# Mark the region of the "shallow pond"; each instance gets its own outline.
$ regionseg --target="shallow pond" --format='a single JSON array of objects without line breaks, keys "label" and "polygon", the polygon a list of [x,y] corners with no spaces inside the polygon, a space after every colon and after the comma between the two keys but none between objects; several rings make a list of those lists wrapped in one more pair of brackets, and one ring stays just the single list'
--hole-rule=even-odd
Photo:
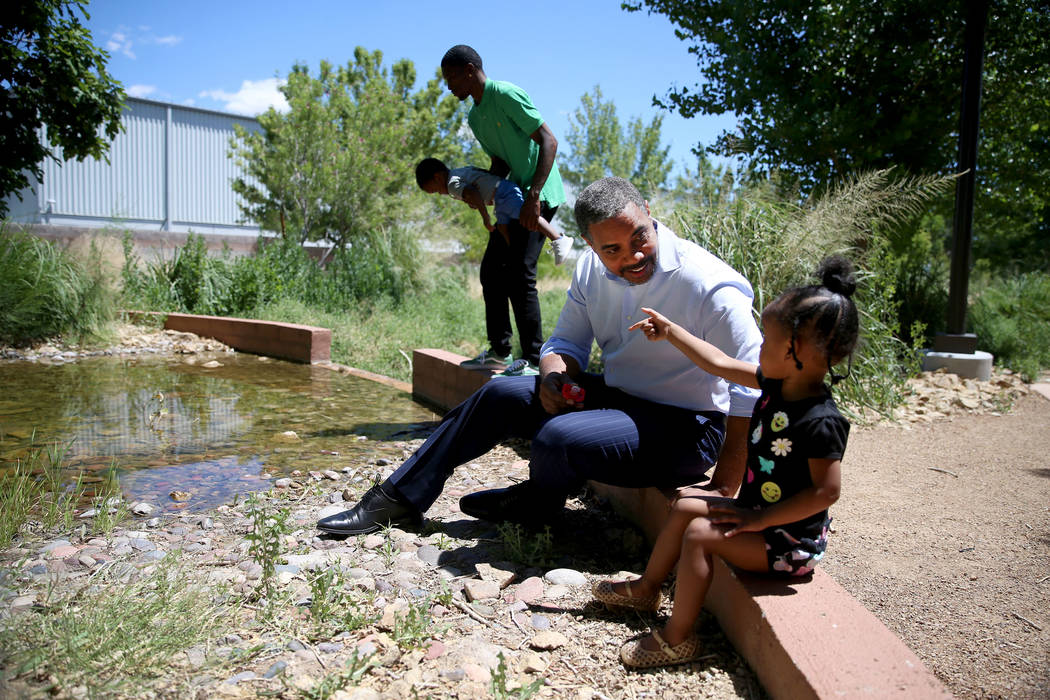
[{"label": "shallow pond", "polygon": [[[81,475],[90,490],[115,477],[129,502],[144,501],[165,510],[210,508],[252,491],[270,487],[269,479],[298,471],[359,468],[383,458],[399,461],[402,449],[376,443],[418,437],[439,417],[397,389],[327,369],[240,354],[225,354],[214,357],[96,357],[63,364],[0,361],[0,469],[8,469],[50,444],[63,452],[69,482]],[[202,365],[213,358],[220,366],[208,368]]]}]

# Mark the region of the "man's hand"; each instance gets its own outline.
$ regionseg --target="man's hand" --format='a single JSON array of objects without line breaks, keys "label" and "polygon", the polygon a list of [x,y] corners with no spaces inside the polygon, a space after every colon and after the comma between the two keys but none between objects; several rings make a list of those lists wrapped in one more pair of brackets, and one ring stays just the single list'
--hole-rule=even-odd
[{"label": "man's hand", "polygon": [[539,220],[541,213],[540,193],[532,187],[526,196],[519,215],[519,221],[524,228],[530,231],[539,231]]},{"label": "man's hand", "polygon": [[583,402],[567,399],[563,393],[562,386],[568,384],[574,384],[573,379],[565,372],[551,372],[544,376],[540,385],[540,401],[545,411],[552,415],[557,415],[568,410],[579,410],[583,408]]}]

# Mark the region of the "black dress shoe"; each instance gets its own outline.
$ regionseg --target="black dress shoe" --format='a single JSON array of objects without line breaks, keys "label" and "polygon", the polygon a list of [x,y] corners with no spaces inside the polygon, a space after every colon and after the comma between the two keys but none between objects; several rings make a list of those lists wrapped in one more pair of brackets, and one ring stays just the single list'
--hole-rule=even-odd
[{"label": "black dress shoe", "polygon": [[552,524],[560,516],[564,502],[564,496],[555,497],[537,492],[527,480],[509,487],[472,493],[462,497],[459,503],[461,512],[476,518],[493,522],[514,522],[533,528],[541,527]]},{"label": "black dress shoe", "polygon": [[398,500],[386,493],[379,484],[368,490],[359,503],[349,510],[326,517],[317,522],[317,528],[323,532],[341,535],[357,535],[375,532],[386,526],[407,524],[417,528],[422,523],[422,514],[412,505]]}]

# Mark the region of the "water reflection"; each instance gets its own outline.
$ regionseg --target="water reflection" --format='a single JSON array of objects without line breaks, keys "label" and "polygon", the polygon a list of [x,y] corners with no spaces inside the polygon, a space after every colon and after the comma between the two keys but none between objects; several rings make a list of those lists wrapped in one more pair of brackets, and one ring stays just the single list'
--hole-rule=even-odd
[{"label": "water reflection", "polygon": [[[67,447],[67,463],[90,482],[115,476],[129,499],[144,500],[169,509],[211,507],[238,494],[269,486],[262,474],[277,476],[300,470],[353,468],[379,456],[397,457],[375,441],[416,437],[439,417],[396,389],[321,368],[276,361],[263,361],[250,355],[220,355],[220,367],[206,368],[199,359],[137,357],[133,359],[102,357],[61,365],[14,362],[0,364],[0,468],[9,467],[40,446],[57,443]],[[174,490],[190,492],[191,500],[178,504],[168,496]]]}]

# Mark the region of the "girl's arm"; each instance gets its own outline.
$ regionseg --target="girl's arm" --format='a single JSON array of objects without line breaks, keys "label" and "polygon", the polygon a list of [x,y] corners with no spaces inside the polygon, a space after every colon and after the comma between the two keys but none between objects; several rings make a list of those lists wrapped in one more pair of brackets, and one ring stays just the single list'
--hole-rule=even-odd
[{"label": "girl's arm", "polygon": [[801,491],[790,498],[760,510],[752,510],[730,505],[719,504],[711,506],[709,518],[712,523],[731,524],[736,526],[726,533],[727,538],[742,532],[758,532],[771,527],[795,522],[825,510],[838,500],[841,486],[841,463],[839,459],[808,459],[813,485]]},{"label": "girl's arm", "polygon": [[642,306],[642,310],[650,317],[631,325],[628,330],[642,329],[649,340],[656,341],[666,339],[697,365],[706,371],[736,384],[759,389],[757,374],[758,366],[729,356],[713,345],[695,336],[652,309]]}]

